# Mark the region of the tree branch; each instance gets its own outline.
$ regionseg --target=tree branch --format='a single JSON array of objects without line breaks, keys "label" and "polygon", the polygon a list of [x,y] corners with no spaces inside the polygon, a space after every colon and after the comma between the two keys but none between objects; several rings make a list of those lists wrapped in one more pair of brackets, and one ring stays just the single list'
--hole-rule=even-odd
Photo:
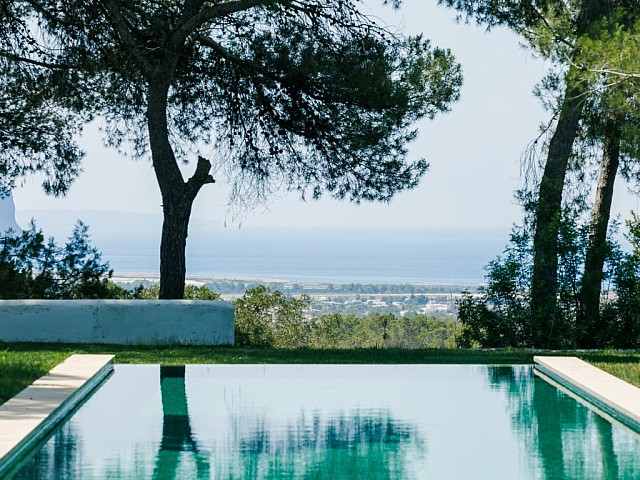
[{"label": "tree branch", "polygon": [[230,15],[238,12],[247,10],[255,7],[269,4],[280,3],[286,0],[235,0],[217,4],[185,19],[182,23],[177,26],[175,32],[176,37],[181,43],[191,34],[207,22],[214,19]]},{"label": "tree branch", "polygon": [[[232,53],[217,42],[209,37],[198,35],[193,39],[208,47],[220,54],[225,59],[242,67],[250,69],[259,74],[273,81],[277,82],[286,88],[291,88],[291,83],[285,78],[256,63],[242,58]],[[324,97],[320,97],[309,89],[302,89],[306,95],[317,100],[320,100]],[[297,87],[301,88],[302,84],[298,84]]]},{"label": "tree branch", "polygon": [[640,79],[640,73],[627,72],[615,70],[604,68],[597,69],[589,68],[583,65],[577,65],[581,70],[585,70],[590,72],[595,73],[606,75],[612,75],[618,77],[622,79]]},{"label": "tree branch", "polygon": [[152,67],[137,43],[129,28],[129,26],[126,20],[120,10],[117,0],[105,0],[103,4],[117,33],[121,37],[122,41],[129,52],[148,78],[152,72]]},{"label": "tree branch", "polygon": [[10,60],[51,69],[65,70],[72,69],[77,69],[78,67],[69,64],[59,63],[51,63],[28,58],[24,57],[4,51],[0,51],[0,57],[9,59]]},{"label": "tree branch", "polygon": [[191,198],[194,199],[201,188],[206,184],[213,184],[215,181],[210,173],[211,167],[211,162],[202,156],[198,156],[198,159],[195,172],[191,178],[186,183],[186,189]]}]

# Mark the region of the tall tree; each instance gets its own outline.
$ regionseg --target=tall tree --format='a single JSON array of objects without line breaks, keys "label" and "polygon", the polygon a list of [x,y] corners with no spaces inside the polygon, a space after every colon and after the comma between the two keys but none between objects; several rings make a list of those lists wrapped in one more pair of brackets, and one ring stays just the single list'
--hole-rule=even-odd
[{"label": "tall tree", "polygon": [[[600,306],[602,283],[605,275],[603,269],[608,250],[607,237],[615,180],[621,163],[625,173],[637,163],[638,125],[636,102],[638,88],[631,77],[622,77],[612,73],[628,69],[629,58],[637,57],[637,52],[629,56],[628,44],[638,42],[637,28],[638,2],[621,0],[606,3],[600,6],[603,10],[581,38],[574,38],[573,30],[565,31],[563,43],[570,46],[558,60],[574,69],[579,82],[589,88],[582,96],[582,111],[574,144],[571,167],[580,171],[578,178],[584,179],[594,153],[600,156],[599,179],[591,214],[588,242],[579,294],[580,303],[575,321],[577,345],[584,348],[595,347],[599,331],[604,327],[600,323]],[[560,38],[561,31],[550,29],[545,25],[556,38]],[[571,195],[566,190],[563,201],[568,202]],[[587,191],[583,187],[582,196]]]},{"label": "tall tree", "polygon": [[610,34],[602,36],[587,44],[588,49],[579,66],[594,78],[600,86],[590,100],[587,118],[588,125],[587,134],[599,140],[602,153],[598,186],[592,212],[589,242],[581,288],[581,310],[578,319],[578,345],[586,348],[598,346],[597,342],[600,329],[600,308],[603,267],[607,250],[606,238],[616,175],[620,172],[626,180],[637,184],[640,158],[640,119],[638,113],[638,95],[640,84],[635,76],[640,60],[640,27],[638,5],[631,9],[632,2],[621,2],[625,6],[607,20],[618,28],[610,29]]},{"label": "tall tree", "polygon": [[570,161],[583,116],[586,101],[593,92],[593,87],[596,80],[593,75],[584,73],[597,64],[587,60],[590,56],[589,48],[595,42],[615,31],[621,25],[616,22],[621,10],[631,11],[636,2],[611,0],[607,1],[585,0],[565,2],[561,1],[530,1],[526,2],[483,0],[440,0],[444,3],[489,26],[505,25],[520,35],[536,51],[565,69],[562,81],[564,89],[556,114],[554,128],[546,147],[546,156],[541,179],[537,188],[534,210],[534,261],[531,294],[532,328],[533,344],[539,347],[557,347],[562,343],[556,324],[560,319],[557,303],[558,287],[558,242],[565,184]]},{"label": "tall tree", "polygon": [[618,172],[620,161],[620,146],[622,122],[614,118],[607,121],[607,128],[604,140],[602,157],[595,201],[592,210],[588,244],[583,275],[580,288],[580,308],[577,319],[577,345],[583,348],[595,348],[597,344],[597,333],[600,316],[600,299],[602,290],[603,272],[607,251],[607,235],[616,176]]},{"label": "tall tree", "polygon": [[[462,75],[450,52],[433,48],[421,37],[401,39],[359,12],[356,0],[199,0],[165,1],[104,0],[89,2],[78,0],[1,0],[23,9],[21,34],[37,44],[28,60],[59,66],[59,85],[72,84],[74,95],[80,94],[86,109],[104,115],[108,122],[108,142],[124,148],[129,141],[136,156],[150,155],[162,198],[164,219],[161,245],[160,298],[181,298],[184,286],[186,241],[191,208],[200,189],[213,182],[212,161],[203,155],[204,144],[211,150],[216,171],[224,173],[233,181],[232,192],[241,202],[262,201],[274,188],[285,187],[316,198],[326,191],[338,199],[387,201],[398,191],[415,186],[427,167],[425,160],[406,161],[406,143],[417,135],[411,125],[417,120],[446,110],[457,98]],[[197,157],[194,173],[185,180],[178,163]],[[31,35],[37,24],[45,41],[35,41]]]},{"label": "tall tree", "polygon": [[601,34],[599,27],[603,16],[613,8],[609,1],[583,0],[576,5],[575,22],[569,22],[572,26],[570,35],[561,37],[564,41],[574,39],[565,60],[569,65],[568,72],[565,78],[565,90],[554,131],[548,145],[547,157],[538,191],[535,211],[534,258],[531,297],[531,307],[533,326],[534,345],[545,348],[559,347],[561,340],[555,330],[555,323],[560,320],[557,307],[558,277],[558,239],[561,217],[563,194],[569,163],[585,104],[585,99],[590,91],[591,85],[581,76],[578,68],[575,64],[581,52],[581,39]]}]

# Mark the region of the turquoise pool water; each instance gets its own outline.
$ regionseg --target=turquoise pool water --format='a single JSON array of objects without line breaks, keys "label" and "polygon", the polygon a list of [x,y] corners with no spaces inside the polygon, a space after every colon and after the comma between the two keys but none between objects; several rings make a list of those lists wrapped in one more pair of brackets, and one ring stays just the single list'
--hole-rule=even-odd
[{"label": "turquoise pool water", "polygon": [[640,441],[637,435],[613,425],[534,375],[530,366],[499,367],[466,365],[264,365],[194,365],[174,367],[116,365],[115,373],[26,463],[14,478],[21,479],[338,479],[640,479]]}]

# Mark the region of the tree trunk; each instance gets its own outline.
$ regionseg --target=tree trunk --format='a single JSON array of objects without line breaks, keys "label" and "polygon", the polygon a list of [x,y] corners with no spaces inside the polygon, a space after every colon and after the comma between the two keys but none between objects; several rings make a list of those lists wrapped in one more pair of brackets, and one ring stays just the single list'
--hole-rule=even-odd
[{"label": "tree trunk", "polygon": [[578,347],[583,348],[596,348],[597,333],[600,316],[600,301],[603,270],[606,254],[606,240],[615,181],[619,164],[621,128],[618,122],[612,120],[607,123],[607,131],[604,143],[603,154],[595,202],[593,206],[589,236],[588,248],[585,261],[585,267],[581,285],[580,295],[581,307],[578,318]]},{"label": "tree trunk", "polygon": [[164,218],[163,223],[160,250],[160,284],[159,299],[183,299],[186,271],[186,242],[188,234],[188,226],[192,203],[186,199],[181,202],[173,202],[164,200],[163,209]]},{"label": "tree trunk", "polygon": [[[555,325],[558,320],[557,297],[558,235],[562,210],[562,196],[568,164],[584,106],[583,98],[588,92],[589,86],[579,79],[577,68],[572,64],[567,75],[567,85],[556,129],[550,142],[547,159],[540,185],[535,215],[534,252],[534,261],[531,291],[531,308],[532,318],[531,333],[534,346],[544,348],[557,348],[561,346],[562,340],[554,330]],[[596,0],[582,0],[575,32],[578,39],[587,33],[592,26],[609,8],[609,2]]]},{"label": "tree trunk", "polygon": [[185,183],[170,143],[167,116],[167,100],[172,68],[168,60],[169,66],[160,65],[155,79],[150,81],[147,110],[147,117],[149,136],[153,165],[162,197],[164,217],[160,250],[160,299],[183,299],[186,271],[186,241],[188,234],[188,226],[193,202],[202,186],[215,182],[209,173],[212,164],[206,159],[199,157],[194,175]]},{"label": "tree trunk", "polygon": [[533,346],[544,348],[551,348],[559,346],[560,339],[555,338],[554,325],[558,314],[557,309],[558,234],[562,205],[562,195],[567,169],[583,108],[582,97],[586,90],[585,86],[571,80],[574,72],[570,71],[569,80],[557,126],[549,145],[548,157],[540,184],[535,218],[534,249],[534,262],[531,297]]}]

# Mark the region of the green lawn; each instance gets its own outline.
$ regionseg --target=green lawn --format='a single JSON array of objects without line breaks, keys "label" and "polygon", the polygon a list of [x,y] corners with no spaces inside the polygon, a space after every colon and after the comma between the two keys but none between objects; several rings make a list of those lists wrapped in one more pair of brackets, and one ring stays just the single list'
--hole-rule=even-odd
[{"label": "green lawn", "polygon": [[[111,353],[116,355],[116,363],[160,364],[171,365],[206,363],[316,363],[337,364],[341,363],[434,364],[531,364],[533,356],[545,353],[525,350],[408,350],[392,349],[328,350],[287,350],[222,347],[172,346],[125,346],[17,343],[0,343],[0,403],[4,402],[70,355],[76,353]],[[577,356],[640,387],[640,352],[630,353],[596,352],[567,352],[560,354]],[[547,352],[557,356],[559,352]]]}]

